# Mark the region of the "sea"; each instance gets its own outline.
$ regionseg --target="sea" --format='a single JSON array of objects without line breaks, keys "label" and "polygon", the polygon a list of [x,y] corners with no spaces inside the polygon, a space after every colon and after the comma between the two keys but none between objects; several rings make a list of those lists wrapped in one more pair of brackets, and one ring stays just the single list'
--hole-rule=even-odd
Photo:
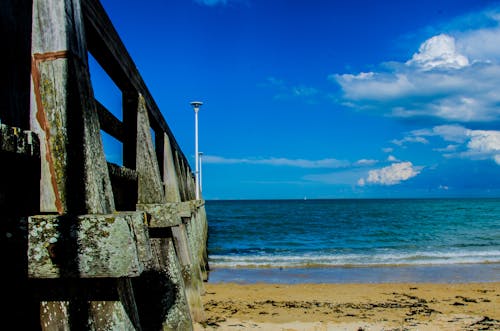
[{"label": "sea", "polygon": [[210,272],[209,282],[266,283],[336,283],[407,282],[489,282],[500,281],[500,199],[400,199],[256,200],[206,201],[205,206],[209,225],[208,246]]}]

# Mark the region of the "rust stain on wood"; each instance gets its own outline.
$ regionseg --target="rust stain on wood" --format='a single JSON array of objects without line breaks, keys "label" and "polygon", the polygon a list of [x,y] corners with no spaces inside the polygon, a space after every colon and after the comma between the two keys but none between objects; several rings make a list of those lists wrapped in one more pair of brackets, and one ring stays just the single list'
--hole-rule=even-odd
[{"label": "rust stain on wood", "polygon": [[33,54],[34,59],[36,64],[40,62],[49,61],[64,58],[68,58],[69,54],[69,51],[65,50],[61,50],[63,51],[48,52],[44,53],[37,53]]},{"label": "rust stain on wood", "polygon": [[51,153],[49,151],[50,143],[49,145],[50,134],[50,130],[48,130],[48,122],[42,101],[40,90],[40,73],[38,67],[39,62],[63,58],[67,56],[67,51],[61,51],[59,52],[53,52],[42,54],[34,54],[32,62],[32,75],[37,109],[36,118],[45,133],[45,139],[44,143],[47,151],[45,157],[48,164],[51,177],[51,183],[54,191],[56,208],[59,214],[63,214],[64,212],[63,204],[60,198],[60,194],[57,183],[54,164]]}]

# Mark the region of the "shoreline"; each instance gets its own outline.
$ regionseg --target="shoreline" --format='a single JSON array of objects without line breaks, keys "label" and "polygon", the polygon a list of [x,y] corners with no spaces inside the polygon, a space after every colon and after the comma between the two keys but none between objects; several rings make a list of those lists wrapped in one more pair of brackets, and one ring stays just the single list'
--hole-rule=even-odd
[{"label": "shoreline", "polygon": [[260,283],[280,284],[325,283],[337,284],[360,283],[477,283],[500,282],[500,263],[466,263],[462,264],[439,264],[417,265],[392,265],[340,266],[305,267],[279,268],[210,268],[208,283],[212,284],[225,283],[251,284]]},{"label": "shoreline", "polygon": [[280,331],[379,330],[500,330],[500,282],[474,283],[417,283],[413,282],[401,283],[303,283],[293,284],[253,283],[249,284],[227,283],[209,283],[205,283],[205,293],[202,297],[207,321],[195,324],[195,331],[206,331],[217,330],[222,331],[253,330]]}]

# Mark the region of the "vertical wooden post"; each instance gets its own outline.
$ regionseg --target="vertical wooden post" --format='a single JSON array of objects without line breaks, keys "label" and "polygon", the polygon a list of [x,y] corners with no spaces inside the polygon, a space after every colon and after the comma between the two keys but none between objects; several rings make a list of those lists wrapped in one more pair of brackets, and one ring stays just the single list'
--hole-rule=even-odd
[{"label": "vertical wooden post", "polygon": [[32,49],[32,81],[31,128],[40,136],[42,168],[41,181],[41,212],[57,212],[61,214],[108,213],[114,211],[114,202],[100,135],[100,130],[88,69],[86,44],[79,0],[33,0]]},{"label": "vertical wooden post", "polygon": [[[114,201],[100,134],[100,126],[89,75],[86,39],[80,0],[33,0],[32,47],[32,57],[31,74],[32,79],[30,123],[31,129],[39,135],[41,148],[41,169],[40,208],[42,212],[52,212],[69,215],[90,214],[109,214],[115,210]],[[82,329],[105,321],[109,329],[134,329],[134,323],[120,301],[86,301],[89,296],[81,291],[78,280],[71,285],[61,282],[61,287],[70,286],[75,295],[59,303],[42,301],[41,324],[44,330],[55,330]],[[134,296],[125,285],[117,289],[123,297]],[[75,257],[78,252],[67,252],[68,259]],[[131,312],[132,319],[137,316],[137,312]]]},{"label": "vertical wooden post", "polygon": [[165,194],[167,202],[181,202],[180,190],[178,180],[178,175],[176,170],[174,157],[168,135],[164,133],[163,136],[164,136],[163,171],[163,179],[165,187]]},{"label": "vertical wooden post", "polygon": [[137,144],[136,151],[137,155],[136,160],[136,167],[138,174],[138,202],[143,204],[164,203],[165,201],[165,197],[158,164],[150,130],[150,124],[147,110],[143,96],[139,95],[137,114]]},{"label": "vertical wooden post", "polygon": [[179,185],[179,190],[181,201],[185,201],[189,200],[186,194],[186,185],[185,180],[183,163],[180,157],[179,156],[177,151],[175,151],[174,154],[174,158],[177,176],[178,183]]},{"label": "vertical wooden post", "polygon": [[195,193],[196,188],[195,179],[193,175],[188,169],[186,166],[186,177],[188,192],[189,200],[195,200],[196,198],[196,191]]}]

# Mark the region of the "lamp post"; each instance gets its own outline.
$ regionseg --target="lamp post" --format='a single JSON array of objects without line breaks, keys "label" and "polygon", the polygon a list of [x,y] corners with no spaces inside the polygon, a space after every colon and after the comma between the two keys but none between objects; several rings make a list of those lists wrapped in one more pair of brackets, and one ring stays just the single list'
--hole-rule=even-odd
[{"label": "lamp post", "polygon": [[201,194],[202,192],[202,159],[203,153],[201,152],[198,153],[199,157],[199,188]]},{"label": "lamp post", "polygon": [[195,114],[195,186],[196,200],[200,200],[199,172],[199,162],[198,141],[198,112],[200,107],[203,103],[199,101],[194,101],[190,103],[194,110]]}]

